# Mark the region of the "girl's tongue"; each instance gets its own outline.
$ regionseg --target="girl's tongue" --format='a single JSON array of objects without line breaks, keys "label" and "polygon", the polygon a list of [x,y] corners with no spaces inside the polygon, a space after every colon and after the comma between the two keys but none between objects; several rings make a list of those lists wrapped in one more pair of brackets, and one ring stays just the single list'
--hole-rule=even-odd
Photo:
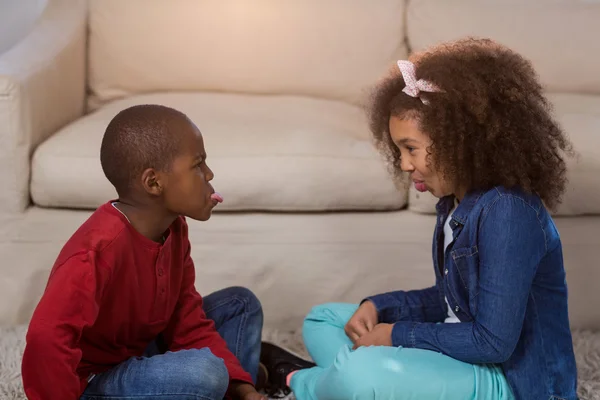
[{"label": "girl's tongue", "polygon": [[427,188],[424,182],[415,182],[414,185],[416,190],[420,192],[426,192],[427,190]]},{"label": "girl's tongue", "polygon": [[223,198],[220,194],[215,192],[211,195],[211,199],[217,201],[218,203],[222,203],[223,202]]}]

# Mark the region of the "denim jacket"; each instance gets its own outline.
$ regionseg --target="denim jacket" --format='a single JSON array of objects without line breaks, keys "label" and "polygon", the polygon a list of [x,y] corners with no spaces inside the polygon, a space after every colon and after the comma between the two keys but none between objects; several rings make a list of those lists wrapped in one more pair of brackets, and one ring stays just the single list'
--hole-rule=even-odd
[{"label": "denim jacket", "polygon": [[[490,190],[468,193],[451,216],[450,225],[453,232],[453,241],[444,252],[444,223],[454,205],[454,199],[450,197],[442,198],[437,205],[437,221],[433,242],[433,262],[436,279],[435,286],[421,290],[391,292],[369,297],[379,312],[380,322],[393,323],[392,340],[394,346],[412,347],[436,351],[465,362],[476,364],[500,364],[517,400],[576,399],[577,374],[567,308],[567,289],[561,243],[557,229],[539,197],[520,191],[498,187]],[[447,307],[444,296],[461,323],[442,323],[447,316]]]}]

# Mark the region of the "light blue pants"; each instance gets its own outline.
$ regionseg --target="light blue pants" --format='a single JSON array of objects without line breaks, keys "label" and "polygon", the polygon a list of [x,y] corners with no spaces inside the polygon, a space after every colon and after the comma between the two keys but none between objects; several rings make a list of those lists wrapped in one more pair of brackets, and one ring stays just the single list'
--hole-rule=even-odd
[{"label": "light blue pants", "polygon": [[470,400],[474,399],[497,400],[513,400],[514,398],[501,369],[495,365],[475,365],[462,362],[434,351],[397,347],[362,347],[353,352],[351,342],[344,332],[344,326],[358,308],[358,305],[333,303],[315,307],[306,318],[303,329],[303,334],[306,348],[318,367],[299,371],[292,376],[291,387],[298,400],[364,400],[368,399],[411,400]]}]

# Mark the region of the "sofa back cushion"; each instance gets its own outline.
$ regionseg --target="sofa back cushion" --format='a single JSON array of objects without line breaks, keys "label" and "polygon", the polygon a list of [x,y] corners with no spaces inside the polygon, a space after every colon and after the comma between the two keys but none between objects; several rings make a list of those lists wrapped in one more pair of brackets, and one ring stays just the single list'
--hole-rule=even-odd
[{"label": "sofa back cushion", "polygon": [[443,41],[457,39],[467,36],[488,37],[498,41],[514,49],[533,62],[542,82],[550,91],[557,92],[584,93],[600,93],[600,39],[600,2],[591,0],[556,0],[550,1],[516,0],[491,1],[471,0],[411,0],[408,5],[407,20],[408,43],[412,50],[419,50]]},{"label": "sofa back cushion", "polygon": [[169,91],[204,91],[303,95],[357,102],[362,98],[364,88],[372,84],[396,59],[406,57],[404,24],[405,0],[251,0],[90,0],[89,75],[91,94],[89,103],[92,109],[112,99],[146,92]]}]

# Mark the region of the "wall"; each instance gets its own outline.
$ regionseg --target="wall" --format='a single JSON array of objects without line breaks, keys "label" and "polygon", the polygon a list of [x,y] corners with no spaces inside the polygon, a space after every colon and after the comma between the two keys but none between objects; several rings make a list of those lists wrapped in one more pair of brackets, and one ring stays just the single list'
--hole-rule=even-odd
[{"label": "wall", "polygon": [[32,28],[47,4],[48,0],[0,0],[0,54],[12,47],[16,43],[25,36]]}]

